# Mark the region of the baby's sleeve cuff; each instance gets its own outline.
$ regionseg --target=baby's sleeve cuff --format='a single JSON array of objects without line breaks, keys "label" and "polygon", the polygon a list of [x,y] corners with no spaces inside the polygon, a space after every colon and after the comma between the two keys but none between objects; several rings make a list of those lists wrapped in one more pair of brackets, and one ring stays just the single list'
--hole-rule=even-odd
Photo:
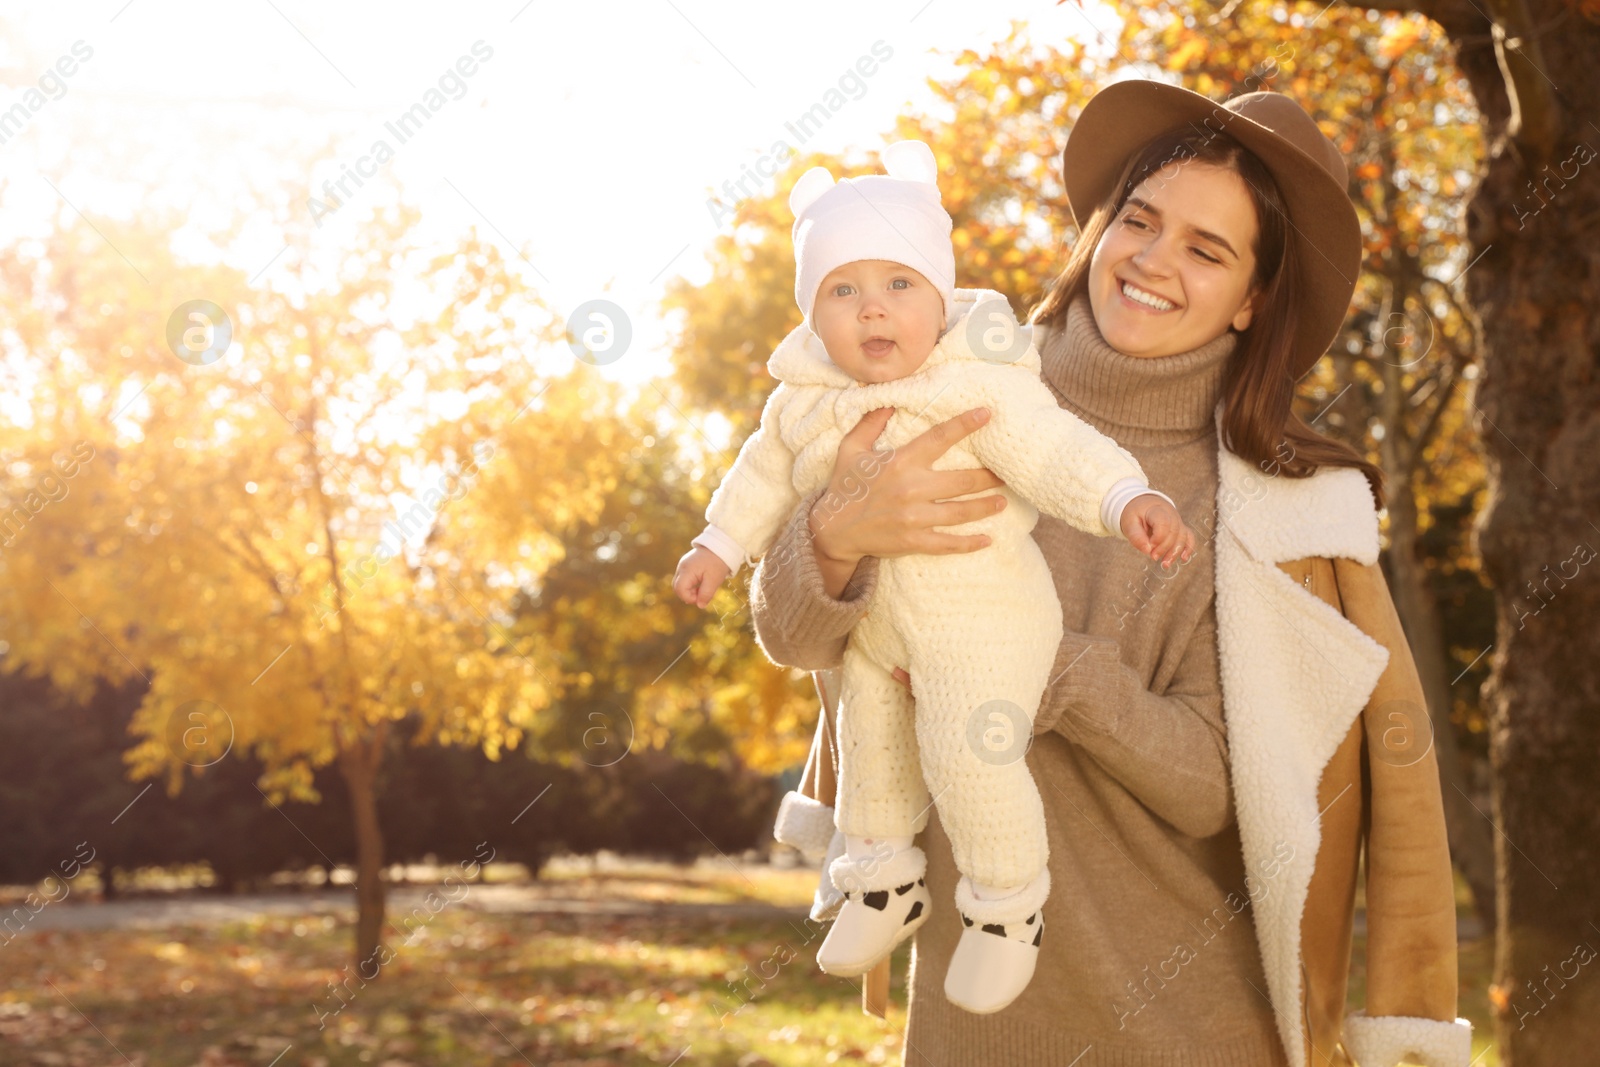
[{"label": "baby's sleeve cuff", "polygon": [[715,525],[709,525],[690,543],[705,547],[719,557],[730,569],[730,574],[736,574],[743,565],[753,565],[754,561],[749,559],[743,548],[728,534]]},{"label": "baby's sleeve cuff", "polygon": [[1175,503],[1165,494],[1151,488],[1141,479],[1129,476],[1118,480],[1106,494],[1101,503],[1101,520],[1113,536],[1123,536],[1120,524],[1122,513],[1128,503],[1142,495],[1149,494],[1156,495],[1176,507]]}]

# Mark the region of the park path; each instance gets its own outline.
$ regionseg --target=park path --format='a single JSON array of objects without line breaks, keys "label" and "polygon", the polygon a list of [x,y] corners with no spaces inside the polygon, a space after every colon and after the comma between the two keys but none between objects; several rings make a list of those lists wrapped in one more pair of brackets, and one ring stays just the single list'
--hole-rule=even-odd
[{"label": "park path", "polygon": [[[209,925],[247,921],[264,916],[291,918],[330,915],[353,920],[355,908],[354,890],[341,887],[289,892],[222,895],[204,893],[86,902],[71,898],[47,905],[22,927],[23,931],[121,929],[159,929],[189,925]],[[805,919],[809,909],[804,906],[781,906],[762,903],[704,903],[660,902],[610,898],[598,899],[556,895],[545,885],[469,885],[467,894],[451,906],[493,913],[606,917],[655,917],[694,920]],[[387,909],[391,915],[403,915],[415,907],[424,907],[427,893],[453,894],[459,890],[416,885],[390,887]]]},{"label": "park path", "polygon": [[[349,922],[354,920],[355,900],[352,887],[327,887],[304,890],[226,895],[199,892],[98,901],[73,897],[48,905],[22,925],[22,932],[55,930],[154,929],[248,921],[261,917],[293,918],[332,915]],[[467,884],[468,893],[450,905],[489,913],[631,918],[670,918],[690,921],[805,920],[809,912],[806,905],[782,906],[755,901],[729,903],[638,900],[615,896],[581,896],[559,882]],[[403,915],[415,907],[425,908],[428,893],[453,894],[459,890],[420,884],[391,885],[387,898],[390,916]],[[1468,915],[1458,921],[1458,938],[1469,941],[1484,936],[1483,923]],[[1366,934],[1365,912],[1359,910],[1354,918],[1354,934]],[[0,921],[19,904],[0,905]]]}]

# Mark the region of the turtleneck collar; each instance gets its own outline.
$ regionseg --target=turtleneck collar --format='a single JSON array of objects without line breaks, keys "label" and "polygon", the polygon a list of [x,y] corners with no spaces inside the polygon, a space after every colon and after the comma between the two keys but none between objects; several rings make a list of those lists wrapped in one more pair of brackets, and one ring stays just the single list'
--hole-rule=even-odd
[{"label": "turtleneck collar", "polygon": [[1070,411],[1122,444],[1177,444],[1214,432],[1214,416],[1228,359],[1236,347],[1237,335],[1231,329],[1189,352],[1154,358],[1129,356],[1111,347],[1099,332],[1087,293],[1079,293],[1069,305],[1062,328],[1050,331],[1041,354],[1043,377]]}]

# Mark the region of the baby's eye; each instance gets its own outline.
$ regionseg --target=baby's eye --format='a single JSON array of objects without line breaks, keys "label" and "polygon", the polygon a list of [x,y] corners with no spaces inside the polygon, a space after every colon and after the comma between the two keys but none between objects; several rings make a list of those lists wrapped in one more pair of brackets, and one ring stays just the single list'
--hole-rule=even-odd
[{"label": "baby's eye", "polygon": [[909,279],[901,278],[892,279],[891,285],[903,288],[910,288],[911,284]]},{"label": "baby's eye", "polygon": [[849,295],[853,288],[847,283],[840,283],[833,288],[833,295],[838,296],[845,296]]}]

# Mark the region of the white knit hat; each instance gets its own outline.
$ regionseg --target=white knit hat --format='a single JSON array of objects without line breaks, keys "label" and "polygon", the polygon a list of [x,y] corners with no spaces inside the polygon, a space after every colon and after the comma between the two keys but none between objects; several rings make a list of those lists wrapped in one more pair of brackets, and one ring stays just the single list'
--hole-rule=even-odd
[{"label": "white knit hat", "polygon": [[795,297],[809,327],[813,328],[812,307],[824,277],[839,266],[858,260],[885,260],[903,264],[923,275],[941,293],[947,328],[954,301],[955,276],[951,218],[942,206],[937,185],[937,164],[932,151],[923,141],[905,140],[887,146],[880,154],[886,173],[836,181],[826,167],[814,167],[802,175],[790,193],[789,206],[795,215],[792,236],[796,260]]}]

